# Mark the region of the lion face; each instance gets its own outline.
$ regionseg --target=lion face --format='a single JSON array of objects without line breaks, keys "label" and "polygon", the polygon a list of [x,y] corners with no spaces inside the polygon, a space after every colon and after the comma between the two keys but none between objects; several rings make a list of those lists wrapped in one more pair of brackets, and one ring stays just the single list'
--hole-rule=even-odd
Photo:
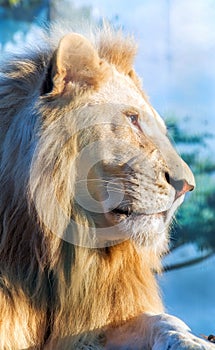
[{"label": "lion face", "polygon": [[192,172],[176,152],[169,141],[165,124],[161,118],[138,89],[130,78],[113,70],[110,80],[97,92],[93,94],[88,104],[79,113],[88,114],[88,119],[93,122],[92,133],[86,139],[86,143],[78,163],[78,168],[76,192],[76,200],[91,216],[94,222],[101,233],[101,239],[108,240],[108,239],[119,240],[131,237],[147,244],[159,244],[165,238],[168,225],[176,209],[182,202],[186,191],[194,188],[194,178]]},{"label": "lion face", "polygon": [[[65,212],[70,213],[68,204],[64,204],[70,200],[71,210],[71,221],[63,238],[73,243],[87,246],[102,247],[130,238],[155,248],[166,247],[167,235],[167,228],[176,209],[182,203],[185,192],[193,189],[195,184],[193,174],[171,145],[164,122],[151,105],[141,89],[139,81],[128,61],[127,68],[119,66],[119,57],[111,51],[107,53],[103,48],[96,50],[86,38],[76,34],[69,34],[62,39],[56,52],[54,61],[52,65],[52,90],[45,97],[45,104],[51,100],[54,104],[58,103],[61,116],[55,120],[56,126],[60,118],[59,136],[63,129],[68,136],[66,140],[61,140],[61,144],[67,144],[66,156],[70,147],[72,156],[68,159],[69,167],[64,160],[64,168],[68,166],[67,181],[63,179],[58,189],[59,200],[66,208]],[[65,198],[62,196],[64,185],[68,180],[72,175],[72,186],[67,186]],[[80,235],[88,230],[87,238],[80,242]],[[62,104],[66,104],[63,110],[63,118],[61,108]],[[56,156],[58,163],[63,156]],[[54,217],[60,217],[58,212]],[[68,195],[72,191],[72,198]],[[54,192],[53,187],[49,192]]]}]

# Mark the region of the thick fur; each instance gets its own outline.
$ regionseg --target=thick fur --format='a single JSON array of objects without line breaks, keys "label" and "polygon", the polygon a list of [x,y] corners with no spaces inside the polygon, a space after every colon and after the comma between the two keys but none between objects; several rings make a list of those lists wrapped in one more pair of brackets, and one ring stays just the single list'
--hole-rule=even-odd
[{"label": "thick fur", "polygon": [[[144,313],[159,314],[164,311],[153,272],[160,269],[160,255],[167,247],[167,236],[162,238],[162,249],[141,238],[139,243],[133,239],[126,239],[119,243],[99,248],[73,244],[63,239],[70,216],[84,229],[79,234],[86,237],[90,218],[75,204],[74,199],[77,169],[71,168],[71,163],[77,156],[80,146],[89,142],[88,132],[72,133],[68,139],[68,133],[76,128],[75,119],[82,109],[86,108],[85,114],[87,119],[89,100],[95,107],[101,89],[106,97],[105,87],[113,69],[131,84],[136,94],[148,101],[141,89],[141,84],[132,67],[136,46],[132,40],[106,30],[90,38],[95,51],[95,61],[89,60],[83,55],[84,65],[90,64],[86,73],[82,71],[81,57],[77,62],[81,69],[66,71],[61,59],[61,52],[56,50],[58,43],[51,44],[45,43],[41,47],[14,58],[2,67],[0,81],[0,263],[0,350],[35,349],[104,349],[108,335],[107,329],[113,329]],[[56,196],[64,209],[65,216],[60,216],[56,204]],[[67,83],[64,74],[70,75],[74,83]],[[42,209],[42,213],[38,213],[38,207]],[[97,64],[98,56],[101,61]]]}]

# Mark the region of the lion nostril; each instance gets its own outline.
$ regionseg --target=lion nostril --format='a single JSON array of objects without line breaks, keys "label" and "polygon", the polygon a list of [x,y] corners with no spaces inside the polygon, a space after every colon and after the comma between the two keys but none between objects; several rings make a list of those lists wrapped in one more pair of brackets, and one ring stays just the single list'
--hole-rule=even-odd
[{"label": "lion nostril", "polygon": [[168,172],[165,172],[165,178],[168,184],[171,184],[170,180],[170,176]]}]

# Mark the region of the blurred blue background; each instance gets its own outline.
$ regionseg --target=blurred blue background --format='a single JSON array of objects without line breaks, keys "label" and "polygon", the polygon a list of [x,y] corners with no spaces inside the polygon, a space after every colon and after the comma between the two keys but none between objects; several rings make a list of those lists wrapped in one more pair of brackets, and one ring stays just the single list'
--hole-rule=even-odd
[{"label": "blurred blue background", "polygon": [[203,334],[207,335],[215,332],[215,258],[214,254],[215,246],[215,158],[214,154],[215,138],[215,0],[78,0],[74,1],[64,0],[0,0],[0,50],[2,57],[6,52],[18,50],[22,43],[27,41],[36,42],[39,27],[47,23],[60,20],[67,21],[74,25],[80,21],[90,21],[99,25],[102,18],[106,18],[116,27],[120,27],[126,32],[133,34],[139,46],[139,51],[135,64],[136,69],[143,81],[143,86],[150,98],[152,104],[165,119],[179,151],[190,165],[195,173],[197,182],[197,189],[187,200],[177,216],[178,225],[174,229],[171,235],[173,239],[171,247],[172,251],[164,260],[164,265],[167,269],[159,279],[167,311],[182,318],[192,329],[198,335]]}]

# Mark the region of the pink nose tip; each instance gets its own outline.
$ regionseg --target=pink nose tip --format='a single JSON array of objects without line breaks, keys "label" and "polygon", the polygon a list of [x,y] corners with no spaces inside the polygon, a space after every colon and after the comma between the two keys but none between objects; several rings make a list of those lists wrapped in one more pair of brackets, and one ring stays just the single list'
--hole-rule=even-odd
[{"label": "pink nose tip", "polygon": [[176,180],[170,176],[166,172],[165,176],[168,183],[174,188],[176,192],[176,196],[175,197],[176,199],[184,194],[189,191],[192,191],[194,188],[194,186],[189,184],[185,179],[180,180]]},{"label": "pink nose tip", "polygon": [[176,198],[180,197],[181,196],[187,192],[192,191],[194,188],[194,186],[189,184],[188,183],[186,180],[181,180],[182,184],[183,183],[181,188],[177,189],[176,190]]},{"label": "pink nose tip", "polygon": [[179,180],[177,181],[173,179],[170,179],[170,183],[174,188],[176,192],[175,197],[175,199],[178,198],[187,192],[192,191],[194,188],[194,186],[189,184],[188,183],[186,180]]}]

